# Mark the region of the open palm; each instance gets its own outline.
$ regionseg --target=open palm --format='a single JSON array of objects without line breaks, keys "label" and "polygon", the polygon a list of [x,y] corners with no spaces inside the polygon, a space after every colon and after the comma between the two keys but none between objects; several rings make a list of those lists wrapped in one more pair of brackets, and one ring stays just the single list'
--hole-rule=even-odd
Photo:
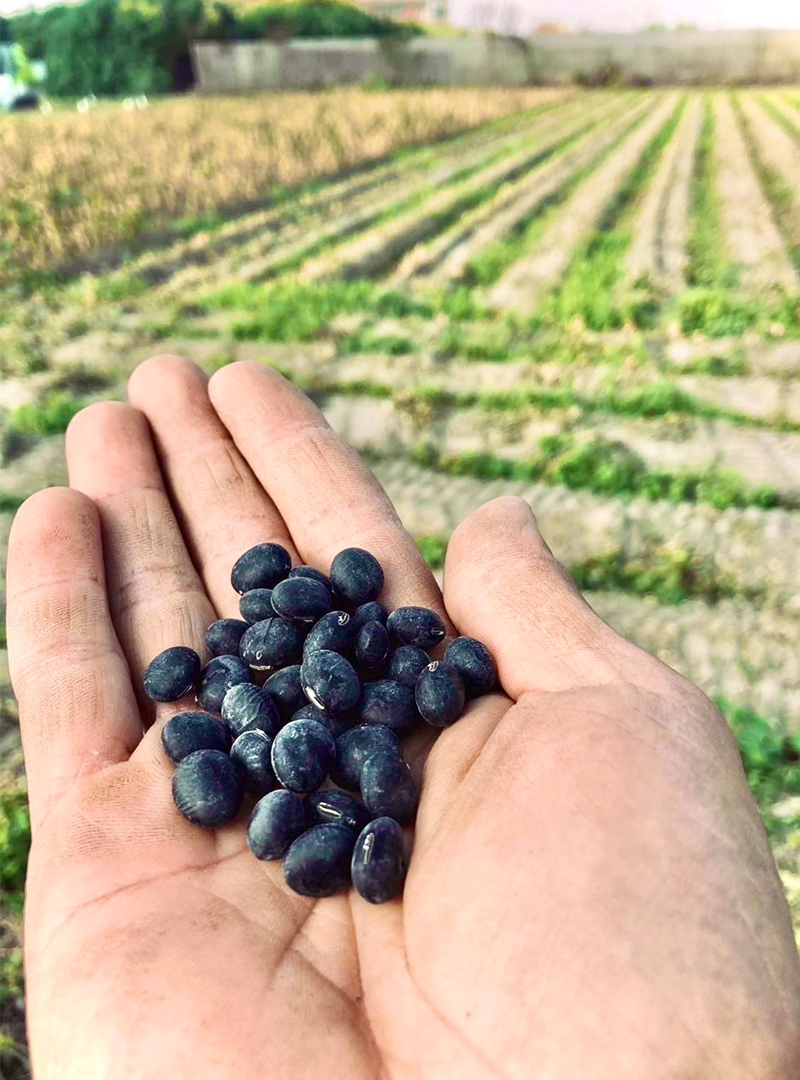
[{"label": "open palm", "polygon": [[[789,918],[766,839],[725,722],[698,689],[617,636],[584,603],[543,542],[526,505],[510,498],[488,504],[458,527],[449,547],[443,597],[376,481],[303,395],[265,367],[237,363],[210,380],[184,359],[159,356],[140,367],[130,382],[130,404],[93,405],[74,420],[66,441],[71,488],[40,492],[16,516],[9,551],[9,650],[25,745],[33,826],[25,927],[30,1038],[36,1079],[332,1080],[518,1078],[522,1080],[787,1080],[800,1075],[800,973]],[[242,821],[212,833],[189,825],[174,809],[159,730],[178,705],[152,714],[139,689],[144,666],[162,649],[181,642],[199,648],[211,619],[239,613],[229,569],[242,550],[271,539],[324,571],[343,546],[365,546],[386,568],[388,606],[416,603],[438,608],[459,631],[484,639],[497,660],[504,692],[473,702],[457,725],[408,749],[423,783],[413,856],[403,899],[375,908],[353,893],[314,902],[287,890],[279,863],[259,863],[246,848]]]}]

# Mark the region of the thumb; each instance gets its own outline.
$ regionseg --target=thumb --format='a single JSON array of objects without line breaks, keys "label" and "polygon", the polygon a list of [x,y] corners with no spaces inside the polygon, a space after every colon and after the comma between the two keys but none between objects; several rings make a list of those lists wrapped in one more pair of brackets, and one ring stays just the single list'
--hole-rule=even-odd
[{"label": "thumb", "polygon": [[483,505],[457,526],[448,546],[443,584],[446,609],[461,633],[483,640],[497,662],[500,680],[507,693],[515,700],[527,691],[557,691],[624,680],[642,682],[642,670],[662,668],[658,662],[626,641],[600,619],[581,596],[568,573],[558,563],[539,532],[534,515],[524,499],[504,496]]}]

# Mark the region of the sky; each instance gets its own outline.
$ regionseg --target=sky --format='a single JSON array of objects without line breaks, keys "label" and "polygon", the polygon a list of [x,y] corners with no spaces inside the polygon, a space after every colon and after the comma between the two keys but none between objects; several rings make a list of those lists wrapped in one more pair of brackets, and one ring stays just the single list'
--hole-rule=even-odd
[{"label": "sky", "polygon": [[496,24],[511,19],[516,21],[519,32],[526,33],[542,22],[558,22],[573,30],[585,29],[602,30],[636,30],[653,23],[672,25],[681,22],[689,22],[705,29],[744,28],[800,28],[800,4],[795,0],[705,0],[700,3],[696,0],[450,0],[450,19],[455,25],[468,26],[478,13],[492,12],[492,24],[498,29],[504,28]]},{"label": "sky", "polygon": [[[524,35],[542,22],[559,22],[571,29],[620,30],[635,30],[657,21],[671,25],[680,22],[690,22],[705,28],[748,28],[756,25],[765,28],[800,28],[800,4],[795,0],[705,0],[700,3],[696,0],[450,0],[450,21],[456,26],[470,26],[478,12],[482,16],[479,21],[501,30],[512,21],[515,29]],[[0,0],[0,13],[7,14],[26,8],[50,6],[48,0]]]}]

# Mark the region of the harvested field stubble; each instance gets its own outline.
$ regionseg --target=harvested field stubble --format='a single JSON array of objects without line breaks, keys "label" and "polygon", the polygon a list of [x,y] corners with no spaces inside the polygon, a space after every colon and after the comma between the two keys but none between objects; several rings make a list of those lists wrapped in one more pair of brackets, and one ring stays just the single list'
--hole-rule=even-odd
[{"label": "harvested field stubble", "polygon": [[552,101],[569,91],[554,89],[453,89],[376,93],[344,88],[321,94],[264,95],[252,98],[188,99],[160,103],[145,112],[122,112],[112,108],[94,113],[13,116],[0,119],[0,217],[3,256],[7,268],[40,268],[90,253],[112,243],[129,240],[145,229],[231,204],[261,198],[278,185],[286,187],[375,160],[399,148],[439,139],[470,127]]}]

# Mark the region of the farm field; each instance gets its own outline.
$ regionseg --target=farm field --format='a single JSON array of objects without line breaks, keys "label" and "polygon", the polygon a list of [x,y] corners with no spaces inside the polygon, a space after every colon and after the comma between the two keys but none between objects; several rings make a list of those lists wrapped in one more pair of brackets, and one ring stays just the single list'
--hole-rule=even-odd
[{"label": "farm field", "polygon": [[[267,145],[243,151],[229,177],[214,179],[211,143],[199,176],[191,172],[192,145],[178,149],[177,190],[164,197],[173,128],[164,120],[160,171],[133,188],[129,210],[149,226],[182,217],[182,230],[125,255],[109,248],[93,268],[59,281],[46,255],[89,261],[113,239],[113,217],[96,214],[106,191],[119,218],[136,148],[119,146],[119,171],[96,178],[89,201],[56,213],[47,192],[60,160],[54,143],[52,174],[24,179],[29,142],[0,122],[0,146],[14,147],[17,174],[4,158],[0,222],[16,221],[18,243],[0,266],[7,279],[0,301],[0,560],[15,507],[40,485],[64,483],[63,432],[72,415],[89,400],[122,396],[128,372],[150,354],[179,352],[210,371],[240,358],[271,363],[318,401],[331,424],[368,459],[430,563],[440,569],[448,536],[462,516],[497,494],[516,493],[530,501],[547,541],[604,620],[694,681],[716,700],[734,728],[800,933],[800,241],[800,87],[730,92],[665,90],[541,91],[436,97],[425,128],[374,127],[375,142],[337,162],[329,142],[307,163],[285,151],[270,159],[269,185],[282,184],[279,198],[229,214],[225,205],[265,194],[241,183]],[[0,652],[0,759],[9,764],[0,802],[0,850],[25,849],[23,772],[4,655]],[[7,913],[0,985],[0,1061],[11,1071],[19,1037],[18,910]],[[29,118],[85,125],[113,123],[99,116]],[[5,193],[16,187],[29,206],[28,219]],[[379,116],[391,95],[370,95]],[[156,109],[136,122],[159,123]],[[19,889],[20,871],[2,885]]]}]

